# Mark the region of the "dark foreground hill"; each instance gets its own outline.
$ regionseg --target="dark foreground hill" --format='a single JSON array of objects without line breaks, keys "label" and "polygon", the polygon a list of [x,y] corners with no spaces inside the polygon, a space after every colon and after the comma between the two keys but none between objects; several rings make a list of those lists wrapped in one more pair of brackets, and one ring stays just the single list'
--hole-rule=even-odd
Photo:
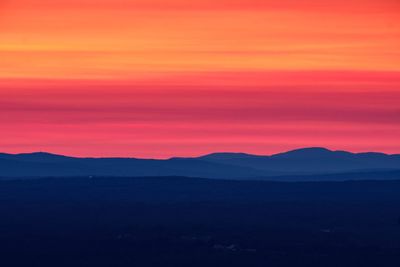
[{"label": "dark foreground hill", "polygon": [[322,148],[305,148],[268,156],[261,156],[239,153],[216,153],[194,158],[174,158],[163,160],[127,158],[77,158],[45,153],[17,154],[0,154],[0,176],[7,177],[82,176],[188,176],[195,177],[241,179],[269,177],[283,175],[307,175],[352,172],[372,172],[394,170],[400,170],[400,155],[389,155],[381,153],[353,153],[342,151],[333,151]]},{"label": "dark foreground hill", "polygon": [[344,267],[396,267],[400,265],[400,181],[299,182],[289,183],[276,182],[216,180],[172,177],[154,178],[68,178],[0,181],[0,266],[13,266],[68,267],[72,266],[161,267],[205,266],[216,267],[255,266],[290,267],[294,266],[327,267],[339,266]]}]

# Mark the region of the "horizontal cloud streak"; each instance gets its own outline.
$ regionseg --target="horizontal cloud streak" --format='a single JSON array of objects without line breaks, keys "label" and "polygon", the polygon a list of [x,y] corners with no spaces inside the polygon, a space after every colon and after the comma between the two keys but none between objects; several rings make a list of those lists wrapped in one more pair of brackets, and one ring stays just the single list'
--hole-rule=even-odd
[{"label": "horizontal cloud streak", "polygon": [[[169,76],[162,80],[137,81],[55,80],[1,80],[0,85],[8,90],[0,90],[0,124],[9,126],[3,128],[4,138],[0,141],[0,145],[12,150],[33,147],[77,155],[85,155],[79,147],[86,148],[98,155],[106,152],[115,155],[157,156],[192,155],[215,150],[240,150],[258,153],[275,152],[299,146],[323,144],[330,147],[353,150],[368,150],[375,149],[393,153],[398,150],[397,139],[400,134],[400,91],[395,89],[400,85],[399,73],[393,72],[253,72],[249,73],[202,73],[180,76]],[[130,147],[127,151],[123,143]],[[30,145],[25,140],[32,140]]]}]

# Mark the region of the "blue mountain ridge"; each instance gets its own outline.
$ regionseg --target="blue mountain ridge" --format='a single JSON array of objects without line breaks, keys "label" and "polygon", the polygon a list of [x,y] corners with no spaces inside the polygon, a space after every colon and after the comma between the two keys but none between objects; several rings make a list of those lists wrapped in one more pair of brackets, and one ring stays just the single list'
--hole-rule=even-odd
[{"label": "blue mountain ridge", "polygon": [[71,157],[43,152],[16,154],[0,153],[0,177],[43,177],[52,176],[56,177],[75,176],[181,176],[211,178],[240,179],[256,179],[272,177],[287,176],[298,177],[296,176],[362,172],[360,173],[400,170],[400,154],[391,155],[382,153],[371,152],[363,153],[354,153],[343,151],[334,151],[319,147],[298,149],[268,156],[226,152],[209,154],[204,156],[188,158],[152,159],[126,158],[83,158]]}]

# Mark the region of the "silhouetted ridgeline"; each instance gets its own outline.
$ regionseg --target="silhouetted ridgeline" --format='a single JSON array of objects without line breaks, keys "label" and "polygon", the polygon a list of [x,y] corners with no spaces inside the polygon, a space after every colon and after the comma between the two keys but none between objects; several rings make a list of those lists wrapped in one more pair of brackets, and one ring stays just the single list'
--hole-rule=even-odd
[{"label": "silhouetted ridgeline", "polygon": [[[391,179],[400,177],[394,170],[400,170],[400,155],[389,155],[381,153],[351,153],[343,151],[332,151],[322,148],[305,148],[268,156],[259,156],[241,153],[216,153],[194,158],[173,158],[165,160],[126,158],[77,158],[45,153],[17,154],[0,154],[0,176],[7,177],[82,176],[183,176],[213,178],[246,179],[279,179],[273,176],[288,176],[282,180],[299,180],[299,178],[307,180],[319,179],[317,175],[324,175],[320,178],[338,180],[351,178],[360,179],[361,175],[374,179],[379,179],[379,175],[383,178]],[[354,174],[339,177],[337,173],[350,173]],[[377,176],[376,172],[385,171]],[[362,175],[354,173],[363,173]]]}]

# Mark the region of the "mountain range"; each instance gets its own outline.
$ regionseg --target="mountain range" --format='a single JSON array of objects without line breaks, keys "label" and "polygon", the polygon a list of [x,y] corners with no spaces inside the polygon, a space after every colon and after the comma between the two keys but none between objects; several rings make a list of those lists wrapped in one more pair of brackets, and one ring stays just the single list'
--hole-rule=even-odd
[{"label": "mountain range", "polygon": [[27,177],[49,177],[84,176],[176,176],[235,179],[299,180],[335,180],[368,177],[372,176],[376,178],[382,176],[389,178],[400,178],[400,154],[388,154],[372,152],[362,153],[353,153],[345,151],[334,151],[324,148],[312,147],[293,150],[268,156],[255,155],[243,153],[214,153],[198,157],[186,158],[154,159],[122,158],[78,158],[41,152],[18,154],[12,154],[0,153],[0,176],[4,178]]}]

